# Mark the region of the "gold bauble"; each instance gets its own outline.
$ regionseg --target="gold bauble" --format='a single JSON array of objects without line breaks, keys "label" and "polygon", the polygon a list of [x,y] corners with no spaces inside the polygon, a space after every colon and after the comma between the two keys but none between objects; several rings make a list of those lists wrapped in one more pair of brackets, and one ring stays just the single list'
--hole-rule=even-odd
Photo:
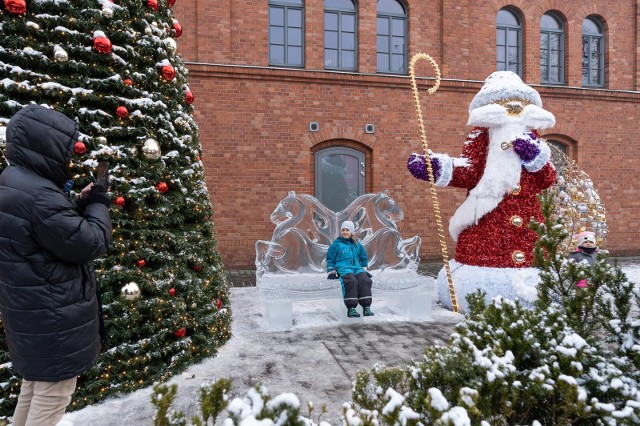
[{"label": "gold bauble", "polygon": [[161,150],[159,145],[157,141],[149,137],[144,143],[142,148],[142,152],[146,158],[153,160],[159,159],[161,155]]},{"label": "gold bauble", "polygon": [[107,138],[103,136],[99,136],[95,138],[96,143],[100,145],[104,145],[107,144]]}]

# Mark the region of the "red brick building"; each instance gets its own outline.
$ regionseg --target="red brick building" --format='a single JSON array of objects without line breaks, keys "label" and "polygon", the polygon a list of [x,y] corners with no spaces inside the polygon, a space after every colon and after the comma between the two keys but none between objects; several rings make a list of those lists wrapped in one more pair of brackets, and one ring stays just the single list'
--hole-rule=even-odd
[{"label": "red brick building", "polygon": [[[209,189],[213,199],[219,249],[228,269],[253,266],[255,240],[269,239],[274,227],[268,216],[289,190],[315,195],[329,203],[338,203],[326,188],[335,188],[325,166],[333,160],[346,161],[349,194],[387,190],[406,213],[399,229],[404,236],[420,235],[423,239],[422,259],[437,259],[440,255],[428,186],[411,177],[404,166],[410,153],[422,151],[407,69],[411,56],[422,51],[432,56],[441,68],[443,79],[440,89],[430,97],[422,90],[422,105],[430,149],[458,156],[467,133],[468,105],[486,77],[496,69],[511,69],[539,91],[546,109],[555,114],[557,125],[542,135],[564,146],[568,154],[590,175],[606,207],[609,230],[607,247],[613,254],[628,255],[640,253],[640,196],[636,175],[640,160],[640,144],[633,142],[640,110],[640,1],[549,0],[540,2],[495,0],[474,1],[386,0],[179,0],[173,10],[184,30],[178,46],[189,67]],[[465,196],[464,191],[448,188],[437,191],[446,223]],[[423,61],[417,68],[417,75],[433,76],[432,68]],[[418,83],[425,89],[433,82],[425,78]]]}]

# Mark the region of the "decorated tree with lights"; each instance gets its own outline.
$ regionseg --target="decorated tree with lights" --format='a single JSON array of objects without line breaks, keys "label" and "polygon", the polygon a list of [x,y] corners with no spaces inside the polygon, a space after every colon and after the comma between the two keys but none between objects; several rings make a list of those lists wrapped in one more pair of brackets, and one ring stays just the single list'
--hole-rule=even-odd
[{"label": "decorated tree with lights", "polygon": [[[230,313],[223,267],[216,248],[211,206],[205,182],[197,127],[192,116],[193,95],[187,83],[187,71],[176,51],[176,39],[183,33],[170,8],[176,0],[132,0],[118,4],[105,0],[0,0],[0,142],[10,117],[28,103],[44,104],[75,119],[81,132],[72,157],[73,197],[87,184],[98,161],[109,162],[114,236],[108,254],[96,264],[102,296],[107,340],[97,365],[81,377],[70,409],[81,407],[115,393],[126,392],[165,380],[196,361],[212,355],[230,337]],[[19,389],[19,380],[12,370],[2,332],[0,347],[0,415],[11,415]],[[0,169],[7,167],[3,157]]]}]

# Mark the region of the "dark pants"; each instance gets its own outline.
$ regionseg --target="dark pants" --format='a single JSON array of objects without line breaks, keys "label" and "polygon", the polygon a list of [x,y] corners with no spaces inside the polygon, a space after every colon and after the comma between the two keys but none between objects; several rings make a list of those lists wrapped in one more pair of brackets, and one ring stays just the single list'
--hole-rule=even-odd
[{"label": "dark pants", "polygon": [[341,276],[343,288],[344,301],[347,308],[355,308],[359,304],[363,307],[367,307],[371,305],[372,301],[372,294],[371,289],[372,285],[372,281],[364,271],[356,275],[352,273]]}]

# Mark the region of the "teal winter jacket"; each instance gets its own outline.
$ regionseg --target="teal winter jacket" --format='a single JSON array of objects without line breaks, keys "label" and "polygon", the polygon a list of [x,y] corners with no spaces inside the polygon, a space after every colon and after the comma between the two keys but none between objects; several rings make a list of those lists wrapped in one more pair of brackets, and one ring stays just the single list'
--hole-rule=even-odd
[{"label": "teal winter jacket", "polygon": [[329,248],[327,254],[327,272],[336,271],[341,276],[351,273],[356,274],[364,272],[363,268],[368,266],[368,257],[364,248],[360,242],[356,242],[351,239],[346,239],[339,236],[332,244]]}]

